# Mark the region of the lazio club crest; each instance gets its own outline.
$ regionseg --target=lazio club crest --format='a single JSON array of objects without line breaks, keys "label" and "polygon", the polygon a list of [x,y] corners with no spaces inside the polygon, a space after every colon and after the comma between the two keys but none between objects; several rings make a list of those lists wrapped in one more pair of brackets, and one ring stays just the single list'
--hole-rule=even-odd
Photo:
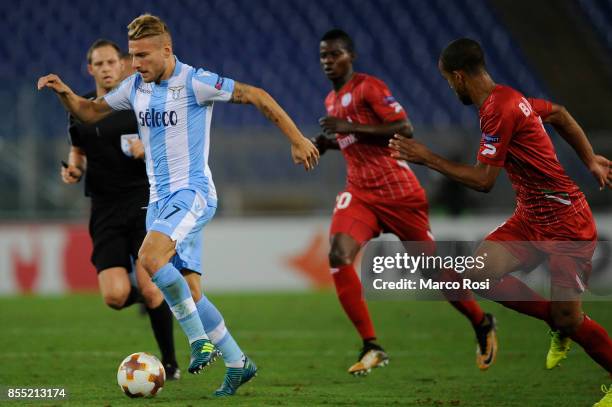
[{"label": "lazio club crest", "polygon": [[180,97],[180,93],[184,86],[176,86],[172,87],[168,87],[168,89],[172,92],[172,96],[173,100],[178,100]]}]

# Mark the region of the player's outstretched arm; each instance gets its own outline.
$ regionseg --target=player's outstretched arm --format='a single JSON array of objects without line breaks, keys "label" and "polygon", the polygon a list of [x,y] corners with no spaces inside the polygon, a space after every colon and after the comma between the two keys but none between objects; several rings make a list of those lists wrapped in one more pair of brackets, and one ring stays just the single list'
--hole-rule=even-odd
[{"label": "player's outstretched arm", "polygon": [[94,123],[100,120],[112,112],[111,108],[103,98],[91,100],[78,96],[55,74],[50,74],[39,78],[37,86],[38,90],[45,88],[51,88],[57,95],[64,107],[68,111],[80,121],[84,123]]},{"label": "player's outstretched arm", "polygon": [[282,108],[265,90],[242,83],[236,82],[231,98],[229,102],[243,104],[252,104],[269,120],[275,124],[291,142],[291,150],[293,159],[296,164],[302,164],[306,170],[312,170],[318,163],[319,157],[319,153],[317,149],[310,140],[304,137],[293,121]]},{"label": "player's outstretched arm", "polygon": [[401,120],[393,122],[377,124],[369,124],[353,123],[346,120],[330,116],[319,118],[319,123],[322,129],[328,134],[345,133],[349,133],[360,134],[370,136],[374,136],[391,137],[395,134],[399,134],[406,137],[412,137],[414,129],[412,125],[408,119]]},{"label": "player's outstretched arm", "polygon": [[434,153],[425,146],[416,140],[397,135],[388,143],[392,150],[391,156],[397,159],[401,159],[418,164],[424,165],[443,174],[452,179],[465,185],[470,188],[480,192],[489,192],[495,184],[495,181],[502,168],[478,162],[474,165],[468,165],[454,162],[449,160]]},{"label": "player's outstretched arm", "polygon": [[548,115],[543,117],[543,121],[551,124],[560,135],[570,144],[577,154],[593,175],[598,183],[601,190],[607,186],[612,188],[612,171],[610,167],[610,161],[604,157],[595,153],[584,131],[565,107],[557,104],[551,103],[552,107]]}]

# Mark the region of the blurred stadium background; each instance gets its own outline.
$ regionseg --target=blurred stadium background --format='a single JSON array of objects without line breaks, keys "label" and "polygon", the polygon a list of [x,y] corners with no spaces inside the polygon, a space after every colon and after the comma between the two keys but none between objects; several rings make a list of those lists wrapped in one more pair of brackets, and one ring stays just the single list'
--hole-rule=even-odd
[{"label": "blurred stadium background", "polygon": [[[529,96],[544,97],[565,105],[583,125],[597,151],[612,157],[612,0],[554,0],[530,1],[496,0],[313,0],[211,0],[95,2],[87,1],[33,0],[0,5],[0,112],[0,225],[0,292],[57,291],[87,288],[96,281],[88,266],[89,248],[86,224],[90,204],[79,186],[65,186],[59,179],[59,162],[67,155],[66,115],[53,93],[35,91],[36,77],[55,71],[79,93],[90,91],[93,83],[86,70],[85,52],[94,40],[105,36],[126,48],[126,24],[144,11],[159,15],[167,21],[173,35],[176,54],[183,61],[265,88],[282,104],[307,136],[318,134],[317,119],[324,115],[323,100],[330,87],[318,64],[318,39],[328,28],[341,27],[355,38],[358,55],[356,69],[383,78],[410,115],[417,137],[444,154],[472,163],[479,134],[476,111],[460,104],[436,70],[437,57],[443,45],[460,36],[474,37],[484,45],[490,70],[498,82],[510,84]],[[210,162],[220,197],[220,207],[216,218],[207,231],[207,269],[244,269],[244,264],[263,273],[242,279],[244,288],[294,288],[329,284],[325,256],[327,226],[337,193],[344,187],[344,159],[336,152],[327,153],[314,173],[306,173],[291,163],[285,138],[251,107],[217,104],[213,121],[213,139]],[[510,214],[514,206],[513,192],[504,175],[487,197],[460,187],[435,173],[413,166],[430,199],[434,233],[440,238],[477,238]],[[601,193],[571,149],[551,130],[562,163],[588,196],[604,236],[610,231],[612,193]],[[211,286],[223,288],[224,273],[210,272]],[[236,248],[253,255],[228,256]]]},{"label": "blurred stadium background", "polygon": [[[456,37],[469,36],[483,43],[491,72],[498,82],[512,85],[529,96],[544,97],[566,106],[584,127],[598,152],[612,158],[612,0],[142,0],[138,1],[30,0],[0,3],[0,313],[0,386],[66,386],[76,406],[123,405],[128,402],[115,385],[114,374],[118,362],[133,351],[157,352],[146,318],[137,318],[135,310],[116,313],[104,307],[96,291],[96,274],[89,262],[91,246],[87,228],[89,205],[81,185],[65,186],[59,178],[60,162],[68,154],[67,116],[52,91],[36,92],[36,78],[49,72],[57,73],[78,92],[85,93],[94,87],[86,69],[85,54],[92,41],[104,36],[127,48],[126,25],[143,11],[159,15],[168,22],[180,60],[266,89],[282,104],[307,136],[318,134],[317,119],[325,113],[322,102],[330,87],[318,64],[318,39],[328,28],[341,27],[355,38],[358,55],[356,69],[382,78],[409,113],[418,137],[440,153],[473,163],[480,133],[475,109],[461,105],[438,73],[436,65],[440,49]],[[336,195],[344,186],[344,161],[338,152],[325,153],[317,170],[308,174],[291,163],[285,138],[251,107],[216,104],[210,161],[220,198],[220,209],[205,233],[204,284],[231,325],[233,334],[263,369],[261,375],[231,405],[354,405],[569,406],[588,405],[601,397],[598,386],[610,378],[580,351],[574,351],[561,369],[546,373],[541,366],[549,340],[543,325],[494,304],[484,304],[500,320],[501,351],[496,365],[485,376],[473,366],[473,333],[447,304],[380,301],[370,304],[377,328],[393,360],[387,371],[374,374],[364,382],[344,373],[356,354],[357,337],[330,290],[311,291],[331,286],[327,260],[327,230]],[[438,240],[478,240],[511,214],[515,196],[504,175],[488,196],[472,192],[418,166],[412,166],[429,194],[433,230]],[[594,210],[602,241],[612,238],[612,192],[600,192],[572,150],[550,129],[562,164],[585,192]],[[201,378],[190,376],[170,385],[155,402],[181,406],[204,400],[221,379],[221,366]],[[612,318],[608,302],[586,304],[587,311],[610,330]],[[181,368],[189,360],[183,336],[175,323],[175,336]],[[598,267],[610,270],[609,262]]]}]

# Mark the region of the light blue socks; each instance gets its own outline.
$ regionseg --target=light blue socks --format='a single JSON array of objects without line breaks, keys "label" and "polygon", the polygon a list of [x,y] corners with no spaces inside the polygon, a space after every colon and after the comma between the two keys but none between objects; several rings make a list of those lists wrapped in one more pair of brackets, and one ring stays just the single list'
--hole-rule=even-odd
[{"label": "light blue socks", "polygon": [[199,302],[198,300],[197,307],[198,313],[205,330],[211,341],[221,351],[226,366],[242,368],[244,364],[244,354],[226,327],[223,317],[215,306],[209,301],[205,295],[203,295]]},{"label": "light blue socks", "polygon": [[170,263],[168,263],[153,275],[152,280],[162,292],[165,299],[184,332],[187,336],[190,344],[196,340],[201,339],[208,339],[190,290],[186,280],[176,268]]}]

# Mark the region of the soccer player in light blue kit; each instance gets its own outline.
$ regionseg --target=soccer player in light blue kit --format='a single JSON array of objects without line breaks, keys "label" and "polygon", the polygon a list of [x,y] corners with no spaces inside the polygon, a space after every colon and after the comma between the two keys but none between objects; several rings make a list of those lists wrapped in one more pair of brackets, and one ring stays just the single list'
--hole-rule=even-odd
[{"label": "soccer player in light blue kit", "polygon": [[302,135],[290,118],[271,96],[261,89],[227,79],[216,74],[181,63],[173,54],[171,36],[165,23],[156,16],[141,15],[128,25],[129,50],[136,73],[128,78],[114,91],[101,98],[91,101],[78,96],[53,73],[38,80],[38,90],[47,87],[53,89],[66,109],[81,121],[88,123],[96,122],[115,110],[133,109],[137,117],[140,137],[145,147],[146,166],[150,185],[150,202],[147,213],[147,234],[139,252],[139,260],[160,289],[189,340],[191,348],[190,373],[198,373],[221,353],[227,367],[224,383],[214,393],[218,396],[234,395],[239,386],[251,379],[257,372],[256,365],[245,356],[227,329],[219,311],[201,292],[200,269],[202,229],[213,217],[217,204],[217,196],[208,163],[211,115],[214,101],[253,104],[270,120],[277,125],[290,141],[293,160],[310,170],[317,164],[319,155],[316,147]]}]

